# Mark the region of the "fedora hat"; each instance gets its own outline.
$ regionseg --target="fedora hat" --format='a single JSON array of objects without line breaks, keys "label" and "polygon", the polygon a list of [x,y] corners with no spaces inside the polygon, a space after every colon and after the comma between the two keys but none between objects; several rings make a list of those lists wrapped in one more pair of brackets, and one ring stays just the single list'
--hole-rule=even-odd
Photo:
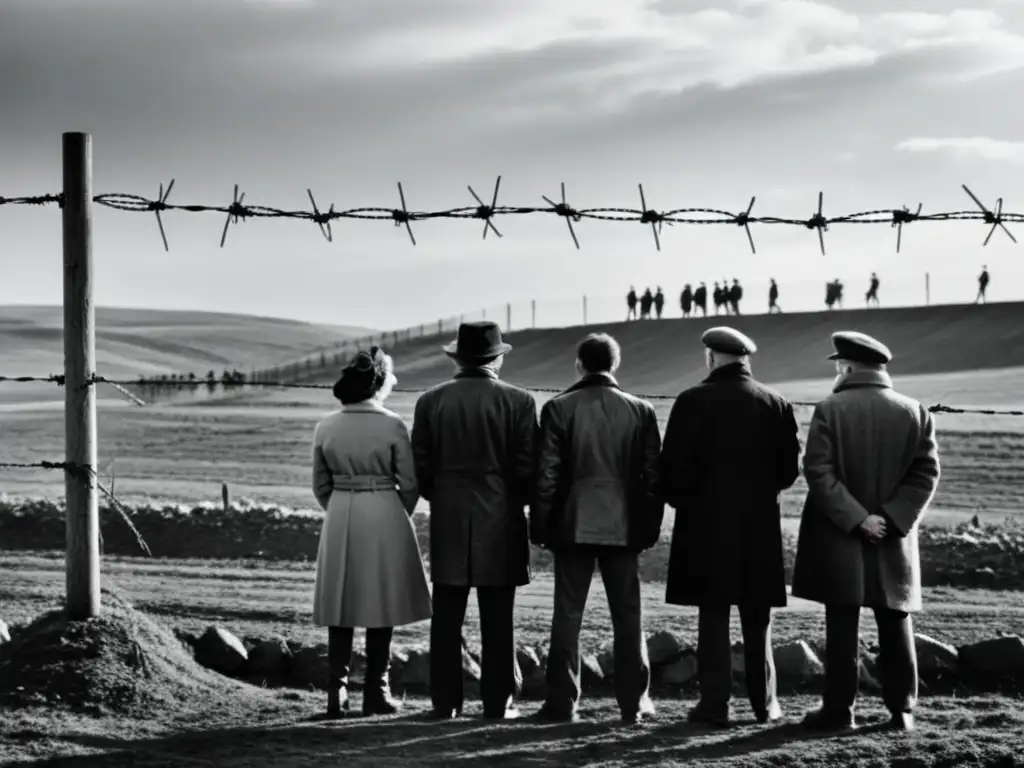
[{"label": "fedora hat", "polygon": [[485,362],[511,351],[512,346],[502,341],[500,328],[496,323],[489,321],[480,321],[460,324],[456,338],[453,342],[442,346],[443,351],[451,357],[466,362]]}]

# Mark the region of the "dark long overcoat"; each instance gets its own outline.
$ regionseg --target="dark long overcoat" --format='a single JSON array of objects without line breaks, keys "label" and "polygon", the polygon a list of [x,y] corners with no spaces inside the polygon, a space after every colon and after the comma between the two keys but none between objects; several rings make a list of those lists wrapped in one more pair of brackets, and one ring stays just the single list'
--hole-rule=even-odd
[{"label": "dark long overcoat", "polygon": [[529,583],[529,539],[525,509],[533,493],[535,472],[534,459],[537,421],[537,405],[531,393],[504,382],[487,369],[468,369],[424,393],[416,402],[411,440],[420,495],[430,503],[430,567],[432,583],[459,586],[520,586]]},{"label": "dark long overcoat", "polygon": [[792,405],[781,395],[754,380],[746,364],[736,363],[717,368],[700,384],[683,392],[674,403],[664,435],[661,474],[664,498],[676,511],[669,566],[666,602],[679,605],[754,605],[785,606],[787,601],[781,531],[780,492],[791,486],[799,475],[800,442]]},{"label": "dark long overcoat", "polygon": [[[895,392],[887,372],[866,370],[852,373],[836,386],[834,393],[818,404],[812,417],[803,464],[809,490],[802,515],[793,582],[793,595],[827,604],[884,607],[909,612],[920,610],[922,601],[917,529],[939,484],[940,469],[933,416],[919,402]],[[887,518],[888,537],[877,544],[866,543],[858,528],[870,513]]]}]

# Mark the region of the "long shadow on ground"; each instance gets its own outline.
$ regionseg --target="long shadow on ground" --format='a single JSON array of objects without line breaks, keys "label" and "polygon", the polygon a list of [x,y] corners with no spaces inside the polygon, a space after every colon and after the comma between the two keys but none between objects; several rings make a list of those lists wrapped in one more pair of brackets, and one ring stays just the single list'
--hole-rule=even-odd
[{"label": "long shadow on ground", "polygon": [[[683,718],[686,706],[681,702],[659,702],[659,716],[640,728],[621,725],[611,704],[592,702],[579,724],[542,724],[528,718],[510,723],[491,723],[472,716],[453,722],[438,723],[425,718],[422,703],[408,715],[390,719],[352,717],[341,721],[319,721],[300,705],[294,718],[242,727],[212,728],[147,739],[135,739],[114,735],[69,734],[60,738],[72,751],[92,753],[9,765],[100,766],[130,765],[145,768],[194,765],[258,766],[588,765],[690,765],[797,766],[826,765],[933,766],[1024,766],[1013,732],[1020,732],[1021,719],[1009,711],[1020,704],[1007,699],[999,717],[981,707],[940,705],[926,714],[916,734],[883,734],[877,727],[884,715],[875,707],[865,707],[862,731],[848,736],[813,736],[794,721],[801,710],[790,701],[789,721],[765,728],[742,718],[732,729],[720,730],[689,725]],[[983,724],[973,717],[985,711]]]}]

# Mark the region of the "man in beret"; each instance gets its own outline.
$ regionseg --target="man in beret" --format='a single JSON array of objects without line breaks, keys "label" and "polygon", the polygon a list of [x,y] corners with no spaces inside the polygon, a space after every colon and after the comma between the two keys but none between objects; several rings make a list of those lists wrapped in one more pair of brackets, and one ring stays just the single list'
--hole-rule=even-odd
[{"label": "man in beret", "polygon": [[749,360],[757,347],[751,339],[734,329],[716,326],[702,336],[709,374],[702,383],[679,394],[670,414],[664,438],[660,472],[664,498],[676,511],[666,594],[667,603],[699,607],[698,658],[700,700],[689,716],[691,721],[723,726],[729,723],[732,676],[729,626],[731,606],[738,606],[744,643],[746,686],[755,717],[763,724],[781,717],[770,636],[771,608],[787,605],[782,543],[780,493],[791,486],[799,475],[800,444],[793,407],[784,397],[753,379]]},{"label": "man in beret", "polygon": [[529,583],[529,540],[525,509],[534,491],[534,446],[537,417],[536,401],[529,392],[499,380],[499,371],[511,345],[502,341],[500,329],[494,322],[461,323],[456,340],[442,349],[456,364],[455,377],[426,391],[416,402],[411,440],[420,495],[430,503],[430,573],[433,584],[433,613],[430,638],[430,685],[434,716],[445,720],[461,714],[463,703],[462,629],[470,590],[476,588],[481,628],[481,696],[485,718],[510,719],[519,716],[511,701],[517,685],[513,616],[516,588]]},{"label": "man in beret", "polygon": [[826,675],[822,706],[805,717],[805,725],[817,729],[855,729],[854,708],[859,678],[859,620],[862,607],[873,609],[878,632],[883,700],[891,715],[889,727],[899,730],[914,729],[912,712],[917,700],[917,662],[910,613],[921,610],[922,600],[917,528],[938,486],[940,469],[933,416],[919,402],[895,392],[886,368],[892,356],[883,343],[858,332],[837,332],[832,337],[837,375],[832,394],[815,406],[803,461],[808,490],[800,527],[792,594],[826,605]]}]

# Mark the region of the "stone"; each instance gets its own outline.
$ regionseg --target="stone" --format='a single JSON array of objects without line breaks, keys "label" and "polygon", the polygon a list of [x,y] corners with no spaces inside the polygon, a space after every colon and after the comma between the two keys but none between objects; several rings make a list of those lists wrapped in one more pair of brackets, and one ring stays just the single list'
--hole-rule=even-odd
[{"label": "stone", "polygon": [[824,674],[824,665],[807,643],[802,640],[798,640],[774,648],[773,656],[777,674],[779,681],[794,682],[802,682],[815,678]]},{"label": "stone", "polygon": [[430,660],[428,651],[415,649],[407,652],[406,660],[401,669],[399,680],[400,687],[405,690],[422,693],[429,691],[430,681]]},{"label": "stone", "polygon": [[11,636],[10,629],[7,623],[0,618],[0,645],[6,644],[11,642]]},{"label": "stone", "polygon": [[657,669],[657,674],[661,682],[670,686],[682,686],[696,678],[698,670],[697,656],[694,652],[684,651],[682,655]]},{"label": "stone", "polygon": [[1024,673],[1024,640],[1019,636],[1003,636],[982,641],[959,648],[959,659],[968,670],[986,675],[1018,675]]},{"label": "stone", "polygon": [[881,690],[881,686],[875,675],[877,668],[877,659],[870,655],[865,656],[867,657],[862,657],[859,663],[859,668],[858,672],[859,684],[864,690],[876,692]]},{"label": "stone", "polygon": [[602,645],[596,656],[597,660],[605,679],[609,679],[614,677],[614,660],[613,643],[610,641]]},{"label": "stone", "polygon": [[248,657],[247,651],[239,638],[227,630],[211,625],[195,643],[196,661],[203,666],[225,675],[233,675],[239,673],[245,667]]},{"label": "stone", "polygon": [[259,675],[273,675],[282,673],[293,655],[285,640],[277,637],[257,642],[249,652],[246,668],[249,673]]},{"label": "stone", "polygon": [[303,647],[293,654],[290,677],[296,686],[322,689],[327,686],[329,674],[328,649],[326,644],[315,644],[317,645]]},{"label": "stone", "polygon": [[582,657],[581,662],[581,686],[584,691],[592,690],[600,687],[604,684],[605,678],[595,655],[590,654]]},{"label": "stone", "polygon": [[953,672],[958,668],[959,660],[959,653],[955,647],[926,635],[918,633],[913,636],[918,660],[918,665],[920,673]]},{"label": "stone", "polygon": [[661,630],[647,638],[647,646],[650,664],[654,668],[673,661],[681,656],[685,649],[683,642],[678,636],[668,630]]},{"label": "stone", "polygon": [[520,647],[516,653],[516,658],[521,680],[521,697],[525,699],[542,699],[546,693],[546,684],[545,671],[538,654],[532,647]]}]

